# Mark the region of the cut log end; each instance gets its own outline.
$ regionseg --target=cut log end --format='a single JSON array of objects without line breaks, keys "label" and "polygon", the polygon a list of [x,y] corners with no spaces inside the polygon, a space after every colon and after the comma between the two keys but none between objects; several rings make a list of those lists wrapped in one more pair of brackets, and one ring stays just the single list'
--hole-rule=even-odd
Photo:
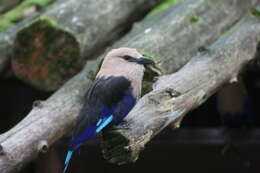
[{"label": "cut log end", "polygon": [[103,133],[102,138],[102,143],[101,145],[103,156],[107,161],[111,163],[120,165],[128,163],[131,163],[137,159],[133,151],[132,152],[132,147],[130,147],[130,141],[125,135],[124,137],[124,133],[120,130],[121,133],[117,133],[119,132],[115,130],[109,130],[104,132]]},{"label": "cut log end", "polygon": [[71,34],[60,28],[50,20],[41,18],[40,20],[37,20],[27,27],[21,30],[17,35],[15,42],[14,55],[12,59],[12,68],[17,77],[34,86],[41,90],[50,91],[54,90],[61,86],[66,81],[80,70],[82,66],[78,59],[80,52],[79,44]]},{"label": "cut log end", "polygon": [[[154,134],[155,133],[151,130],[146,131],[144,135],[142,137],[138,137],[138,135],[131,134],[129,133],[128,128],[129,124],[123,124],[121,125],[120,126],[120,130],[118,129],[111,129],[107,131],[103,132],[102,139],[102,145],[101,145],[103,156],[108,162],[119,165],[133,163],[138,159],[140,153],[144,148],[146,143],[151,139]],[[136,128],[134,134],[138,134],[139,128]]]}]

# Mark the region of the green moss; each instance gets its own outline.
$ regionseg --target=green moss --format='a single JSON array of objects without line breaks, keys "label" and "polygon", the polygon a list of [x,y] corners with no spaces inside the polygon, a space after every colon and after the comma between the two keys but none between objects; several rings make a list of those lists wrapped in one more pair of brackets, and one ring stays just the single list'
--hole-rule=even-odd
[{"label": "green moss", "polygon": [[163,10],[165,10],[172,6],[177,4],[181,2],[183,0],[166,0],[152,10],[147,16],[152,16]]},{"label": "green moss", "polygon": [[51,3],[53,0],[24,0],[23,3],[34,5],[37,5],[43,7]]},{"label": "green moss", "polygon": [[190,23],[193,24],[194,24],[198,23],[199,19],[199,17],[197,16],[191,16],[190,19]]},{"label": "green moss", "polygon": [[260,17],[260,10],[256,8],[252,8],[250,11],[251,14],[255,16]]},{"label": "green moss", "polygon": [[26,10],[32,7],[41,8],[45,7],[50,4],[50,3],[55,0],[24,0],[16,7],[11,10],[0,16],[0,32],[1,32],[16,24],[16,23],[20,21],[26,17],[24,13]]},{"label": "green moss", "polygon": [[51,18],[47,18],[42,17],[38,18],[34,21],[37,22],[44,23],[49,26],[57,29],[58,27],[59,29],[59,26],[57,22],[55,21],[57,20],[52,20]]}]

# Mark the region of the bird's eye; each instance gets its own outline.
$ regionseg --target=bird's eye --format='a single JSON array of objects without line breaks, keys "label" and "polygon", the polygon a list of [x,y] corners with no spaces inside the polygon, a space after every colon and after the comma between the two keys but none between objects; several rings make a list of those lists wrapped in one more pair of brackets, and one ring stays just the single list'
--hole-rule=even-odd
[{"label": "bird's eye", "polygon": [[132,57],[128,55],[126,55],[122,57],[126,60],[128,60],[132,59]]},{"label": "bird's eye", "polygon": [[122,58],[126,60],[130,60],[134,58],[128,55],[124,55]]}]

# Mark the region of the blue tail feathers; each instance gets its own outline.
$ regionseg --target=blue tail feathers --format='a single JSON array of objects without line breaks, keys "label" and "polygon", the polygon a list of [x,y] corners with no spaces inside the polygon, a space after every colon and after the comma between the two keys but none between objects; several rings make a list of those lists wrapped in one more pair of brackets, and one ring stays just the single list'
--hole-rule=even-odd
[{"label": "blue tail feathers", "polygon": [[92,137],[96,134],[98,133],[103,129],[109,124],[111,123],[113,119],[113,115],[111,115],[109,116],[99,120],[96,125],[97,126],[91,126],[87,127],[83,134],[78,138],[73,140],[73,145],[68,152],[65,161],[65,166],[63,172],[64,173],[65,173],[68,167],[71,160],[71,159],[73,152],[77,150],[83,142],[87,141],[90,137]]},{"label": "blue tail feathers", "polygon": [[70,150],[69,150],[66,157],[65,161],[64,165],[65,163],[65,169],[64,167],[63,173],[65,173],[67,169],[71,159],[72,155],[74,151]]}]

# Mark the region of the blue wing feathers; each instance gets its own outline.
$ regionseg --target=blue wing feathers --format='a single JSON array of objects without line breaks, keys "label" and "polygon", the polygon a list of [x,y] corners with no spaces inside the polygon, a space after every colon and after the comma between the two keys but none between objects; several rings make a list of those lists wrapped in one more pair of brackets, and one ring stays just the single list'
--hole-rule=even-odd
[{"label": "blue wing feathers", "polygon": [[127,115],[134,106],[136,103],[136,99],[132,94],[132,93],[131,89],[130,89],[126,91],[124,96],[120,102],[118,103],[116,108],[114,112],[115,118],[113,121],[114,124],[116,125],[120,123]]},{"label": "blue wing feathers", "polygon": [[73,152],[74,151],[69,150],[66,157],[65,161],[64,165],[65,163],[65,169],[64,167],[63,173],[65,173],[67,169],[71,159]]},{"label": "blue wing feathers", "polygon": [[120,123],[123,119],[129,112],[132,109],[136,102],[136,99],[132,96],[131,91],[132,90],[127,90],[124,95],[122,99],[120,100],[118,104],[113,107],[110,108],[106,105],[102,105],[101,112],[99,117],[100,117],[96,122],[95,124],[91,125],[86,124],[85,130],[81,130],[81,134],[74,137],[72,141],[74,146],[83,143],[89,139],[94,136],[111,123],[116,124]]},{"label": "blue wing feathers", "polygon": [[96,133],[98,133],[109,124],[111,123],[113,119],[113,115],[111,115],[107,118],[103,119],[101,123],[100,123],[98,127],[97,125]]},{"label": "blue wing feathers", "polygon": [[97,126],[99,126],[102,121],[102,119],[99,119],[96,125]]},{"label": "blue wing feathers", "polygon": [[95,136],[96,132],[95,133],[96,129],[96,126],[94,126],[90,125],[92,126],[87,126],[81,135],[73,138],[72,141],[72,149],[74,150],[78,148],[79,146],[80,145],[92,137]]}]

